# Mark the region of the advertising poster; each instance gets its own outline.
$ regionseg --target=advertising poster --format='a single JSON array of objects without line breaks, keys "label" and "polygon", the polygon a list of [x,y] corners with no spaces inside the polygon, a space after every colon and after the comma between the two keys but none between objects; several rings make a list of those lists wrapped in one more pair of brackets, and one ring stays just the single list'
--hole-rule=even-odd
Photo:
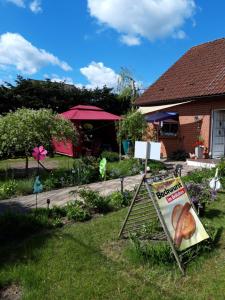
[{"label": "advertising poster", "polygon": [[172,239],[175,245],[178,250],[183,250],[200,242],[205,239],[209,238],[209,237],[198,217],[192,207],[188,196],[180,178],[174,178],[167,180],[152,184],[152,190],[155,195],[157,202],[158,200],[159,207]]}]

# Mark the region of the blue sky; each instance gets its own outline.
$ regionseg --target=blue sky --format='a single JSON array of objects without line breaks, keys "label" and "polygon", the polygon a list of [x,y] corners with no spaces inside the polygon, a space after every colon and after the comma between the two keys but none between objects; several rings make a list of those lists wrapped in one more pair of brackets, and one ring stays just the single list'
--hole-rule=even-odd
[{"label": "blue sky", "polygon": [[54,81],[62,80],[79,86],[84,85],[91,88],[105,84],[112,87],[116,86],[121,66],[130,69],[137,81],[145,88],[153,82],[172,64],[192,46],[219,38],[225,37],[225,1],[221,0],[214,1],[194,0],[65,0],[50,1],[46,0],[0,0],[0,84],[4,81],[13,81],[18,73],[27,78],[43,79],[48,78]]}]

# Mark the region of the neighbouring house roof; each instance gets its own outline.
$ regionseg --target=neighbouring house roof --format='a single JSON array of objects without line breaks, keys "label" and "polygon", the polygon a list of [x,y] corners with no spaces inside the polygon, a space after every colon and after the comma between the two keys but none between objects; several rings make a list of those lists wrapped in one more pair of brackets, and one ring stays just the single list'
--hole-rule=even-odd
[{"label": "neighbouring house roof", "polygon": [[188,51],[173,65],[153,84],[136,100],[136,105],[155,105],[180,102],[192,99],[192,100],[204,97],[216,95],[225,95],[225,38],[221,39],[199,45],[192,48]]},{"label": "neighbouring house roof", "polygon": [[90,120],[97,120],[112,121],[116,121],[121,119],[122,118],[118,116],[104,111],[104,110],[98,107],[94,106],[77,105],[71,108],[67,111],[66,112],[59,114],[61,115],[67,119],[75,121]]}]

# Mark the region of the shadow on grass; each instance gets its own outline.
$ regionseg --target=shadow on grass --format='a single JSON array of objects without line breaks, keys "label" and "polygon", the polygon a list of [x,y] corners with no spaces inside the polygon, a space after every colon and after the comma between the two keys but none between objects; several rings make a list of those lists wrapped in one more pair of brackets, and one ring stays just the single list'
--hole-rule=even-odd
[{"label": "shadow on grass", "polygon": [[[137,283],[137,284],[142,285],[143,283],[143,276],[137,271],[136,273],[136,266],[128,263],[129,264],[124,265],[124,261],[121,266],[121,262],[118,258],[118,260],[114,260],[103,252],[100,246],[100,245],[93,246],[93,244],[90,239],[86,242],[84,241],[85,237],[84,235],[84,240],[80,239],[69,233],[64,233],[63,235],[64,239],[67,239],[73,242],[77,245],[76,248],[80,248],[79,247],[83,248],[86,253],[82,253],[81,255],[86,256],[87,254],[87,261],[92,259],[91,256],[95,256],[99,261],[100,265],[104,264],[106,269],[109,264],[109,262],[113,265],[113,269],[115,270],[121,271],[121,267],[123,270],[123,274],[127,274],[127,279],[129,282],[132,277]],[[147,281],[148,289],[153,290],[158,293],[165,296],[165,298],[169,296],[169,295],[168,291],[166,291],[159,285],[155,282],[153,283],[149,280]]]},{"label": "shadow on grass", "polygon": [[45,176],[52,170],[47,170],[40,167],[38,172],[38,167],[30,167],[28,168],[28,172],[27,174],[25,168],[19,168],[13,167],[15,168],[9,168],[2,170],[0,170],[0,178],[4,181],[15,179],[22,179],[26,178],[26,179],[35,177],[39,171],[39,173],[41,176]]},{"label": "shadow on grass", "polygon": [[206,210],[204,214],[204,217],[210,219],[221,217],[225,216],[224,215],[224,214],[221,210],[217,209],[209,209],[211,210]]},{"label": "shadow on grass", "polygon": [[[15,212],[15,207],[11,211],[6,204],[5,212],[0,215],[0,266],[7,265],[10,263],[23,260],[24,256],[27,251],[27,248],[30,248],[29,254],[37,249],[43,247],[45,241],[51,237],[54,233],[54,227],[50,221],[47,214],[39,214],[34,211],[30,211],[17,203],[17,212]],[[5,205],[0,202],[1,206]],[[35,239],[31,238],[35,236]]]},{"label": "shadow on grass", "polygon": [[18,202],[19,201],[14,201],[9,199],[7,200],[0,200],[0,218],[3,214],[8,213],[16,213],[23,214],[29,212],[30,209],[28,205],[24,206],[23,204]]}]

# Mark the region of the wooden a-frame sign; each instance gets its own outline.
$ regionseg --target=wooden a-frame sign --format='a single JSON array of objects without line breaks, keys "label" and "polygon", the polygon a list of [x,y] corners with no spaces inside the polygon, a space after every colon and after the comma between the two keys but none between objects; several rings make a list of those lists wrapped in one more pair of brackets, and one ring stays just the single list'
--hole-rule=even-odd
[{"label": "wooden a-frame sign", "polygon": [[[142,177],[140,182],[137,188],[126,217],[124,221],[119,234],[119,238],[127,238],[132,233],[141,231],[146,224],[150,229],[146,238],[143,234],[142,238],[151,241],[167,241],[173,253],[180,270],[184,276],[185,273],[182,261],[182,257],[185,252],[177,251],[188,248],[193,245],[198,243],[204,239],[209,238],[191,205],[188,196],[180,178],[172,177],[166,180],[162,180],[154,183],[154,178],[149,178],[146,173]],[[160,197],[163,199],[164,194],[169,194],[169,196],[165,196],[165,203],[171,206],[169,202],[173,202],[172,210],[172,214],[168,214],[168,210],[163,216],[164,211],[160,205],[161,201],[158,201]],[[187,225],[188,221],[191,225],[189,232],[186,236],[178,235],[181,231],[182,226]],[[164,193],[160,192],[156,193],[153,186],[159,186],[167,187],[170,182],[173,182],[173,187],[165,188]],[[185,201],[185,205],[182,205],[179,197],[183,193],[183,197],[182,201]],[[174,231],[174,239],[171,233],[172,224],[175,226]],[[173,216],[173,220],[168,222],[167,215]],[[153,229],[157,227],[157,231]],[[186,218],[184,222],[184,217]]]}]

